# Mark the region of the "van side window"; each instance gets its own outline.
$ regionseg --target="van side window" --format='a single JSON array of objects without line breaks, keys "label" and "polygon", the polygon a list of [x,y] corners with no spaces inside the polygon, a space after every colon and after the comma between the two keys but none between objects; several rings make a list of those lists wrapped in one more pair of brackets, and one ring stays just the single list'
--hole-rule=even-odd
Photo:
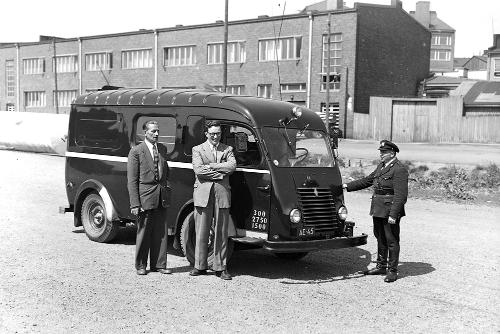
[{"label": "van side window", "polygon": [[233,150],[238,166],[257,167],[261,161],[261,156],[255,135],[250,129],[244,127],[233,125],[225,125],[222,133],[226,135],[222,140],[224,143],[233,147]]},{"label": "van side window", "polygon": [[116,150],[120,149],[124,142],[128,144],[124,131],[123,120],[123,115],[106,108],[78,108],[76,113],[75,132],[76,143],[78,146],[105,149]]},{"label": "van side window", "polygon": [[173,151],[175,147],[176,131],[177,125],[175,117],[166,117],[162,116],[160,117],[142,116],[137,119],[136,126],[135,144],[139,144],[145,140],[143,125],[146,121],[152,120],[157,121],[159,126],[160,132],[158,141],[166,146],[168,155]]}]

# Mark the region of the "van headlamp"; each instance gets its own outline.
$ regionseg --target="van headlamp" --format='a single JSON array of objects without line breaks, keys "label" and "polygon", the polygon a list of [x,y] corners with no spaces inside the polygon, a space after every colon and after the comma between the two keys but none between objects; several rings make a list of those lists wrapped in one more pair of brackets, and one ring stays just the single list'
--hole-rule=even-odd
[{"label": "van headlamp", "polygon": [[289,217],[291,222],[295,224],[299,223],[300,222],[302,218],[302,214],[300,210],[298,209],[292,209],[290,212]]},{"label": "van headlamp", "polygon": [[345,221],[347,219],[348,211],[346,207],[342,205],[338,210],[338,216],[339,220]]}]

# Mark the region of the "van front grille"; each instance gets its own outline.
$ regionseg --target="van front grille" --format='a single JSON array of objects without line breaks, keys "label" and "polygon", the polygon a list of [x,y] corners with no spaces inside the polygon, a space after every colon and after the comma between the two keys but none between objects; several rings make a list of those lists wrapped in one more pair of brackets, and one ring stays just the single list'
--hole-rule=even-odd
[{"label": "van front grille", "polygon": [[314,227],[317,234],[327,234],[332,233],[340,226],[335,207],[335,203],[330,189],[326,188],[297,188],[297,191],[303,216],[303,221],[304,227]]}]

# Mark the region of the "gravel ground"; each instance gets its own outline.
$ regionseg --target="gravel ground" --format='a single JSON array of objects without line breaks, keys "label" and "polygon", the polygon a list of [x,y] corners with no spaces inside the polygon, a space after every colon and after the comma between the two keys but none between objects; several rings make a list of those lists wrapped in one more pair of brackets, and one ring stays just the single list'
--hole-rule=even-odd
[{"label": "gravel ground", "polygon": [[214,276],[190,277],[188,262],[180,256],[169,254],[168,263],[174,270],[173,276],[151,273],[146,276],[137,276],[133,267],[134,235],[133,230],[123,230],[116,243],[100,244],[89,241],[81,228],[73,228],[71,214],[58,215],[58,207],[67,203],[64,188],[64,159],[56,156],[6,151],[0,151],[0,192],[1,196],[0,245],[0,333],[244,333],[373,333],[377,332],[432,333],[498,333],[500,329],[500,255],[497,249],[500,241],[500,208],[410,199],[402,228],[400,279],[392,284],[383,283],[383,277],[362,276],[359,272],[373,265],[371,258],[376,249],[369,216],[369,192],[347,193],[346,198],[351,218],[357,222],[356,233],[369,233],[368,244],[358,248],[311,253],[298,262],[285,262],[261,250],[235,252],[230,262],[230,270],[234,275],[233,281],[224,281]]}]

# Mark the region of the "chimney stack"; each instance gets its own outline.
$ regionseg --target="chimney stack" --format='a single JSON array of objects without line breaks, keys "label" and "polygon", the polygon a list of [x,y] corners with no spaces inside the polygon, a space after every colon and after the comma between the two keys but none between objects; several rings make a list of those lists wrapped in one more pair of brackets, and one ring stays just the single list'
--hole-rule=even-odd
[{"label": "chimney stack", "polygon": [[327,7],[326,10],[338,10],[343,9],[343,0],[327,0],[326,3]]},{"label": "chimney stack", "polygon": [[430,2],[428,1],[418,1],[416,4],[415,19],[428,28],[430,25]]}]

